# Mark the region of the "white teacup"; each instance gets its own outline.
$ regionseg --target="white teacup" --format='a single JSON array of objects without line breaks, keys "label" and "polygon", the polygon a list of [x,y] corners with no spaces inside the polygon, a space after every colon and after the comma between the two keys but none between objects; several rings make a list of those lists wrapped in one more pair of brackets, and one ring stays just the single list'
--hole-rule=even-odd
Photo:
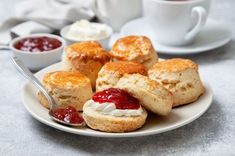
[{"label": "white teacup", "polygon": [[210,4],[210,0],[167,0],[169,1],[163,0],[147,0],[145,6],[146,4],[146,9],[145,14],[146,18],[150,25],[155,36],[159,43],[167,45],[176,46],[186,45],[191,43],[195,37],[200,31],[202,29],[206,22],[209,10]]},{"label": "white teacup", "polygon": [[127,22],[132,19],[142,16],[142,0],[93,0],[92,6],[93,10],[96,14],[96,15],[102,22],[106,23],[112,27],[114,31],[119,31],[122,26]]}]

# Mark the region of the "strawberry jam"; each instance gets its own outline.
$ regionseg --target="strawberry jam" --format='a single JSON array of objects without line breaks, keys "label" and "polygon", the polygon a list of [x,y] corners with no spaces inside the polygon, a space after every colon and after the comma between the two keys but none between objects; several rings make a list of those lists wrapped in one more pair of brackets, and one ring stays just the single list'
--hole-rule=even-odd
[{"label": "strawberry jam", "polygon": [[78,124],[82,123],[84,121],[83,119],[74,107],[69,106],[66,108],[61,108],[55,109],[52,111],[52,115],[56,118],[63,121],[68,122],[66,123]]},{"label": "strawberry jam", "polygon": [[57,48],[61,46],[63,44],[60,41],[54,38],[46,37],[47,36],[44,36],[40,37],[33,37],[25,38],[21,40],[20,40],[14,44],[14,46],[16,49],[28,52],[40,52],[49,51]]},{"label": "strawberry jam", "polygon": [[140,105],[138,99],[135,98],[130,95],[130,94],[123,90],[114,88],[111,88],[95,93],[92,99],[93,101],[98,102],[101,104],[106,102],[110,102],[114,103],[117,109],[139,109]]}]

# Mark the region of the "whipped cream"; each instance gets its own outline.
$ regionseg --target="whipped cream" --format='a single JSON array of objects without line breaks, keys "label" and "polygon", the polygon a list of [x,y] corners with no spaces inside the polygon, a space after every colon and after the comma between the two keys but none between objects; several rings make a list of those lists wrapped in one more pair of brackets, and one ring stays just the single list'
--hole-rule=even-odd
[{"label": "whipped cream", "polygon": [[124,116],[130,117],[133,116],[140,116],[143,112],[143,110],[141,106],[140,105],[139,109],[117,109],[114,103],[108,102],[103,103],[101,104],[98,102],[92,101],[94,100],[90,100],[86,102],[86,105],[93,108],[94,110],[99,112],[105,115],[110,115],[119,117]]},{"label": "whipped cream", "polygon": [[69,28],[69,29],[65,35],[68,39],[83,41],[92,40],[99,40],[108,37],[108,36],[110,33],[110,27],[105,24],[96,23],[92,23],[86,20],[81,20],[72,24]]}]

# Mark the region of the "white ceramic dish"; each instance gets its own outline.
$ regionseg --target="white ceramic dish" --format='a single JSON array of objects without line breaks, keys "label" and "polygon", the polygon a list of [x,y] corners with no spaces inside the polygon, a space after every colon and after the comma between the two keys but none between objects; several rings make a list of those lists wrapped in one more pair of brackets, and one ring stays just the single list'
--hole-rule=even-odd
[{"label": "white ceramic dish", "polygon": [[[73,44],[71,43],[86,41],[84,40],[77,40],[70,38],[66,37],[66,33],[67,33],[71,25],[69,25],[64,27],[63,27],[60,32],[60,34],[65,40],[67,44],[68,45]],[[113,32],[112,28],[109,26],[108,27],[108,36],[105,37],[98,40],[94,40],[94,41],[98,41],[104,48],[107,48],[108,46],[109,41],[111,36]],[[99,24],[101,23],[96,23]]]},{"label": "white ceramic dish", "polygon": [[[157,40],[157,36],[154,36],[152,31],[150,26],[145,18],[138,18],[127,23],[122,27],[121,32],[119,38],[120,36],[133,35],[145,35],[149,37],[150,37],[157,52],[164,54],[170,54],[183,55],[190,54],[199,53],[214,49],[220,47],[224,45],[230,41],[232,37],[232,33],[230,29],[228,29],[226,25],[214,20],[210,19],[209,18],[205,26],[195,38],[194,42],[190,45],[184,46],[169,46],[160,44]],[[112,37],[112,41],[115,40]]]},{"label": "white ceramic dish", "polygon": [[[64,39],[56,35],[48,34],[32,34],[26,36],[18,37],[14,39],[10,42],[9,46],[15,56],[25,63],[26,66],[30,69],[35,71],[43,68],[60,61],[61,60],[61,56],[63,52],[64,47],[66,43],[65,43]],[[26,38],[35,37],[42,37],[45,36],[50,38],[54,38],[60,41],[61,42],[61,46],[55,49],[49,51],[39,52],[30,52],[19,50],[14,47],[14,44],[18,41]]]},{"label": "white ceramic dish", "polygon": [[[48,114],[48,110],[41,105],[40,104],[37,99],[37,93],[38,91],[32,84],[28,83],[23,87],[21,97],[24,105],[28,112],[35,118],[41,122],[47,125],[63,131],[80,135],[99,137],[133,137],[151,135],[160,133],[172,130],[178,128],[187,124],[195,120],[201,116],[208,109],[211,104],[212,100],[212,92],[209,86],[205,84],[206,89],[206,93],[202,96],[195,102],[189,105],[187,105],[173,109],[173,110],[169,116],[165,117],[154,116],[154,115],[148,117],[147,122],[144,127],[138,130],[133,132],[123,133],[108,133],[97,131],[87,128],[79,128],[67,127],[57,123],[51,120]],[[57,63],[46,68],[42,70],[35,74],[36,78],[42,79],[43,75],[48,72],[59,70],[62,68],[62,63]]]}]

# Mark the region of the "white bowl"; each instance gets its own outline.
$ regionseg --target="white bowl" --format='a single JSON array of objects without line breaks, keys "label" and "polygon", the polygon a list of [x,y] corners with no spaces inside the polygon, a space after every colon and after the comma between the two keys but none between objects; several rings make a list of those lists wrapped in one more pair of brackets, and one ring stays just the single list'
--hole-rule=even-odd
[{"label": "white bowl", "polygon": [[[15,39],[11,41],[9,46],[12,51],[14,56],[15,56],[25,63],[26,66],[31,70],[35,71],[41,69],[57,62],[61,60],[61,56],[63,52],[63,48],[65,47],[65,43],[66,44],[64,39],[56,35],[48,34],[31,34],[33,35],[29,35],[21,37],[15,38]],[[23,51],[15,48],[14,45],[14,44],[20,40],[27,38],[36,37],[43,37],[43,36],[56,39],[60,41],[61,42],[61,46],[55,49],[49,51],[39,52],[33,52]]]},{"label": "white bowl", "polygon": [[[66,25],[68,26],[63,27],[60,32],[60,34],[65,40],[68,46],[69,45],[73,43],[85,41],[89,41],[87,40],[77,40],[70,38],[67,37],[66,34],[68,31],[71,25]],[[105,37],[98,40],[93,40],[91,41],[96,41],[100,43],[104,48],[108,49],[109,46],[108,46],[110,38],[113,32],[112,28],[109,26],[108,27],[108,35]],[[101,23],[96,23],[99,24]]]}]

